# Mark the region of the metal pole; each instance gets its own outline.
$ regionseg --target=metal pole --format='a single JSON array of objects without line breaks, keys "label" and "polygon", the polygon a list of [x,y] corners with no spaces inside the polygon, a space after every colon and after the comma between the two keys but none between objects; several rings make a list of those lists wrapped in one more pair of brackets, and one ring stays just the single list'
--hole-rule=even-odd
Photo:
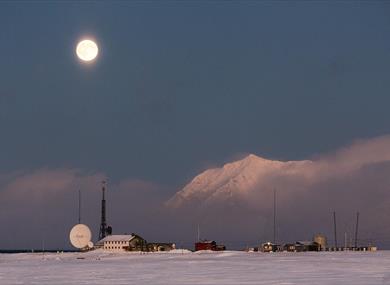
[{"label": "metal pole", "polygon": [[359,212],[357,212],[356,226],[355,229],[355,248],[357,248],[358,242],[358,234],[359,218]]},{"label": "metal pole", "polygon": [[344,248],[346,249],[348,247],[347,242],[347,232],[345,232],[344,237]]},{"label": "metal pole", "polygon": [[81,190],[79,188],[79,203],[78,207],[79,205],[78,220],[79,225],[81,222]]},{"label": "metal pole", "polygon": [[276,191],[274,188],[274,201],[273,218],[273,243],[276,244]]},{"label": "metal pole", "polygon": [[333,214],[334,222],[334,239],[335,247],[337,250],[338,245],[337,244],[337,235],[336,220],[336,213],[334,210]]}]

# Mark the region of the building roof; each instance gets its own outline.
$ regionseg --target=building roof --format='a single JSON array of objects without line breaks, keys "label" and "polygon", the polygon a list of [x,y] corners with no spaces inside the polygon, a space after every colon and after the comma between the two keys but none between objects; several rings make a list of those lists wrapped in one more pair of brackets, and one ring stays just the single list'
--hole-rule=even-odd
[{"label": "building roof", "polygon": [[263,243],[262,246],[267,246],[265,245],[272,246],[270,245],[274,246],[278,246],[278,244],[275,244],[271,242],[265,242],[267,243]]},{"label": "building roof", "polygon": [[317,245],[317,243],[312,241],[299,241],[297,242],[296,243],[296,244],[301,245],[308,246],[313,245]]},{"label": "building roof", "polygon": [[217,243],[215,241],[209,240],[201,240],[195,243],[200,244],[206,244]]},{"label": "building roof", "polygon": [[110,241],[129,241],[136,237],[135,235],[111,235],[107,236],[98,242],[101,243],[102,243]]}]

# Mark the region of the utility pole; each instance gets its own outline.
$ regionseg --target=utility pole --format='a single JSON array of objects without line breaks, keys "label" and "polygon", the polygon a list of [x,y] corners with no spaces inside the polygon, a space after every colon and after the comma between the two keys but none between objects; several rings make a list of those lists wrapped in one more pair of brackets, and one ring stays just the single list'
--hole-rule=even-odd
[{"label": "utility pole", "polygon": [[81,191],[79,188],[78,195],[79,193],[78,206],[78,211],[79,209],[78,214],[78,224],[82,223],[81,222]]},{"label": "utility pole", "polygon": [[274,199],[273,204],[274,204],[273,207],[274,205],[273,212],[273,243],[276,244],[276,191],[274,188],[273,199]]},{"label": "utility pole", "polygon": [[348,247],[347,240],[347,232],[345,232],[344,235],[344,248],[346,249]]},{"label": "utility pole", "polygon": [[358,234],[359,218],[359,212],[357,212],[356,224],[355,231],[355,242],[354,246],[356,250],[358,243]]},{"label": "utility pole", "polygon": [[333,214],[334,226],[334,242],[336,250],[337,250],[338,245],[337,244],[337,235],[336,220],[336,213],[334,210]]}]

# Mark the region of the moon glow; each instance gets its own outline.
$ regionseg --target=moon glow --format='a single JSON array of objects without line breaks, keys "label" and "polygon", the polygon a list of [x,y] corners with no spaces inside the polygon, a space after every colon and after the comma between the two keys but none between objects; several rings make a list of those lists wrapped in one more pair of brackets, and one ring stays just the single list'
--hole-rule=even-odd
[{"label": "moon glow", "polygon": [[84,61],[91,61],[96,58],[96,57],[98,54],[98,47],[96,43],[94,41],[90,40],[83,40],[79,42],[76,48],[76,53],[79,58]]}]

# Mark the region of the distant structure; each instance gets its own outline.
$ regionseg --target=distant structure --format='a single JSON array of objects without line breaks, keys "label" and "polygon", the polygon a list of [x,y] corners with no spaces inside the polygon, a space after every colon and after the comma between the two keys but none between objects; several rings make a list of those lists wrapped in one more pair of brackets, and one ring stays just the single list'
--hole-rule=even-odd
[{"label": "distant structure", "polygon": [[102,192],[101,211],[101,220],[99,234],[99,240],[100,240],[104,239],[107,235],[111,235],[112,233],[112,228],[111,226],[107,226],[106,221],[106,204],[105,195],[106,185],[106,181],[102,181]]},{"label": "distant structure", "polygon": [[319,250],[320,251],[325,251],[327,247],[327,239],[325,235],[321,234],[316,234],[313,239],[314,242],[318,244]]},{"label": "distant structure", "polygon": [[128,251],[131,249],[137,249],[138,251],[142,251],[146,250],[146,240],[145,240],[141,237],[135,234],[130,234],[132,235],[113,235],[107,236],[100,240],[99,243],[100,246],[103,246],[103,249],[109,251]]},{"label": "distant structure", "polygon": [[276,244],[276,189],[274,189],[273,206],[273,244]]},{"label": "distant structure", "polygon": [[81,189],[79,189],[78,193],[79,195],[78,204],[79,202],[78,207],[78,211],[79,209],[78,214],[78,224],[81,224]]},{"label": "distant structure", "polygon": [[148,243],[145,239],[140,236],[136,234],[132,233],[131,235],[111,235],[107,236],[98,242],[98,246],[103,248],[103,250],[113,252],[118,252],[135,251],[146,252],[165,251],[169,251],[175,248],[175,244],[171,243]]},{"label": "distant structure", "polygon": [[91,240],[92,235],[90,230],[87,225],[81,224],[76,224],[71,230],[69,236],[69,238],[71,243],[74,247],[83,251],[89,250],[93,248],[93,244]]},{"label": "distant structure", "polygon": [[359,212],[357,212],[356,217],[355,234],[354,241],[354,245],[352,245],[352,239],[350,244],[348,246],[347,239],[347,233],[345,233],[345,236],[344,247],[338,247],[337,241],[336,220],[336,212],[333,212],[334,233],[334,239],[335,239],[334,243],[334,247],[326,247],[325,250],[328,251],[376,251],[378,248],[374,245],[369,244],[368,246],[359,246],[358,243],[358,239],[359,219]]},{"label": "distant structure", "polygon": [[292,252],[297,252],[316,251],[320,251],[320,247],[318,243],[314,241],[298,241],[292,244],[285,244],[283,247],[283,251]]},{"label": "distant structure", "polygon": [[337,238],[337,234],[336,219],[336,213],[334,210],[333,215],[334,231],[334,246],[337,250],[338,247]]},{"label": "distant structure", "polygon": [[274,252],[283,251],[282,248],[284,248],[280,245],[271,242],[268,242],[261,244],[258,251],[265,252]]},{"label": "distant structure", "polygon": [[357,248],[358,248],[358,234],[359,218],[359,212],[357,212],[357,216],[355,230],[355,240],[354,247]]},{"label": "distant structure", "polygon": [[93,249],[93,244],[91,240],[92,234],[88,226],[84,224],[81,224],[81,191],[79,188],[78,195],[78,224],[72,227],[72,228],[69,234],[69,239],[72,245],[73,246],[78,249],[82,251],[87,251]]},{"label": "distant structure", "polygon": [[215,241],[205,240],[201,240],[195,243],[195,251],[206,250],[217,251],[221,251],[226,250],[226,247],[223,245],[218,245]]}]

